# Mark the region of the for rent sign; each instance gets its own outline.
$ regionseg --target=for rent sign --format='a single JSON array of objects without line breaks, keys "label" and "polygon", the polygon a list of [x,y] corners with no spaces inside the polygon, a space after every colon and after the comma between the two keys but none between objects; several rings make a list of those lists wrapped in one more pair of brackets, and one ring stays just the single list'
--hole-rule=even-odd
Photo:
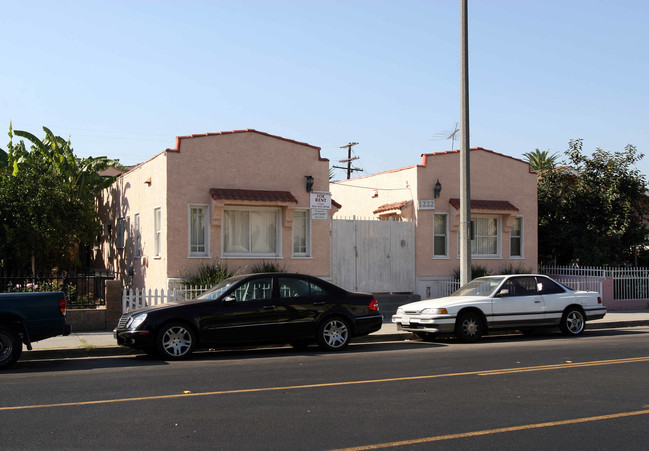
[{"label": "for rent sign", "polygon": [[322,191],[312,191],[310,194],[310,209],[331,209],[331,193]]}]

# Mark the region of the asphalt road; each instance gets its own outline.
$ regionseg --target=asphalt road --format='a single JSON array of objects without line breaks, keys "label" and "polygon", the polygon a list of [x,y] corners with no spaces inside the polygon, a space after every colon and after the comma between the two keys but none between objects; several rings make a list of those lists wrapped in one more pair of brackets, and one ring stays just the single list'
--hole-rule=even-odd
[{"label": "asphalt road", "polygon": [[521,336],[490,337],[475,345],[460,344],[452,340],[355,344],[342,353],[321,353],[315,349],[299,352],[287,347],[200,353],[191,361],[165,363],[143,356],[31,361],[19,361],[15,367],[0,374],[0,445],[1,449],[291,449],[318,450],[351,448],[375,449],[604,449],[647,450],[649,442],[649,328],[587,331],[578,339],[552,335],[529,338]]}]

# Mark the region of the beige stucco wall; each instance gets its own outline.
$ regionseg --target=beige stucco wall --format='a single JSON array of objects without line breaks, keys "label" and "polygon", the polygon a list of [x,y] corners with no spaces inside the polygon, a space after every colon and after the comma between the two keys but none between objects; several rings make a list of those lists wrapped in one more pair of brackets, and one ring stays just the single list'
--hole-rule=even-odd
[{"label": "beige stucco wall", "polygon": [[[168,149],[122,176],[101,195],[100,214],[102,221],[115,225],[119,217],[126,217],[128,233],[125,237],[126,247],[121,250],[114,250],[114,239],[105,239],[101,252],[106,267],[117,272],[123,280],[127,280],[128,270],[132,266],[133,278],[132,286],[136,288],[167,288],[173,280],[194,272],[202,265],[224,263],[233,271],[249,272],[251,267],[263,260],[258,258],[225,258],[222,254],[222,229],[220,220],[212,220],[223,211],[214,210],[209,191],[213,188],[278,191],[288,191],[299,201],[281,209],[281,257],[262,259],[281,265],[289,271],[307,273],[323,277],[330,277],[330,220],[311,220],[311,257],[293,257],[292,238],[292,209],[309,209],[310,199],[305,187],[306,175],[314,177],[313,191],[329,191],[329,161],[321,158],[319,148],[257,132],[245,132],[199,135],[178,138],[175,149]],[[189,257],[189,204],[209,206],[209,258]],[[153,209],[161,206],[162,218],[161,256],[154,256],[154,230]],[[133,258],[134,213],[140,213],[141,245],[142,258]],[[277,206],[273,203],[225,201],[226,206]]]},{"label": "beige stucco wall", "polygon": [[404,168],[373,175],[337,182],[330,185],[332,196],[342,207],[333,217],[337,219],[356,217],[358,219],[373,219],[377,217],[373,212],[381,205],[404,201],[416,201],[418,188],[417,169],[415,165]]},{"label": "beige stucco wall", "polygon": [[[184,273],[191,273],[203,264],[214,263],[221,259],[231,269],[239,269],[244,272],[249,271],[250,267],[260,262],[260,258],[222,258],[221,226],[212,224],[210,228],[210,259],[188,258],[188,204],[211,204],[209,189],[216,188],[281,191],[289,191],[298,201],[294,208],[303,209],[309,208],[309,195],[305,189],[306,175],[314,176],[313,191],[329,191],[329,161],[321,158],[317,148],[255,133],[234,133],[230,134],[192,137],[179,140],[179,150],[167,152],[169,161],[169,181],[168,206],[170,216],[179,219],[168,222],[168,233],[169,277],[179,277]],[[281,228],[281,258],[264,260],[276,262],[291,272],[299,272],[328,277],[330,272],[330,260],[329,221],[313,220],[311,224],[311,257],[299,258],[292,257],[292,228],[290,223]],[[248,203],[226,202],[226,205],[268,205],[263,203]],[[218,211],[211,211],[210,216],[218,215]],[[284,224],[286,213],[285,209],[282,213]]]},{"label": "beige stucco wall", "polygon": [[[459,163],[459,152],[449,152],[424,155],[420,165],[336,183],[331,185],[332,196],[343,206],[334,218],[351,217],[378,218],[373,212],[381,205],[412,199],[414,208],[408,207],[402,211],[402,217],[416,221],[416,272],[418,278],[425,277],[452,276],[459,267],[458,240],[459,212],[449,202],[449,198],[460,198]],[[472,208],[472,216],[496,216],[500,219],[501,237],[499,256],[488,258],[472,258],[472,264],[487,267],[493,273],[509,265],[536,272],[538,259],[537,244],[537,175],[529,170],[529,163],[484,149],[472,149],[471,154],[471,199],[507,201],[518,208],[518,212],[479,210]],[[433,257],[433,217],[434,213],[447,213],[449,218],[448,255],[444,257]],[[510,236],[512,220],[515,216],[523,217],[523,257],[510,257]],[[433,200],[433,188],[438,179],[443,187],[433,210],[421,210],[417,208],[420,200]]]},{"label": "beige stucco wall", "polygon": [[[167,183],[167,158],[165,152],[125,173],[110,187],[102,192],[100,214],[102,222],[111,225],[111,237],[104,237],[101,249],[101,256],[107,269],[114,271],[122,281],[128,281],[130,276],[131,286],[135,288],[143,288],[146,281],[158,281],[166,280],[168,257],[164,229],[168,214],[166,197]],[[160,243],[160,256],[155,256],[154,210],[160,207],[163,233]],[[126,225],[124,240],[125,246],[122,250],[115,247],[117,218],[124,218]],[[140,216],[140,243],[139,250],[135,249],[135,214]],[[164,288],[165,284],[152,286],[147,283],[147,288]]]}]

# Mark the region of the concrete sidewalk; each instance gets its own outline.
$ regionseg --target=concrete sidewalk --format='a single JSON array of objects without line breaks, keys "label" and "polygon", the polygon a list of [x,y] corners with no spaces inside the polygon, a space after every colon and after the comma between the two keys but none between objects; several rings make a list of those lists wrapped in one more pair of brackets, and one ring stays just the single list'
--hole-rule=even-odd
[{"label": "concrete sidewalk", "polygon": [[[65,337],[56,337],[33,343],[33,351],[24,350],[20,360],[56,359],[107,356],[136,354],[140,352],[118,346],[111,332],[84,332],[74,333]],[[609,311],[603,319],[587,322],[586,330],[645,326],[649,326],[649,310]],[[400,341],[413,338],[412,334],[408,332],[398,331],[396,325],[386,321],[380,330],[368,336],[353,340],[353,342],[369,342]]]}]

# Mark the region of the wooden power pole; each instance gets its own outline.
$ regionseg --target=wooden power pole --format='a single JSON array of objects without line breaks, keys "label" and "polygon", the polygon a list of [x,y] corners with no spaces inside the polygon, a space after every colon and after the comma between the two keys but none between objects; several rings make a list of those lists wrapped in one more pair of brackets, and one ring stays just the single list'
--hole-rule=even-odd
[{"label": "wooden power pole", "polygon": [[352,147],[359,144],[358,142],[351,142],[346,145],[340,147],[341,149],[348,148],[348,154],[347,159],[339,160],[339,163],[346,163],[346,167],[337,166],[333,166],[334,168],[346,170],[347,174],[348,181],[351,177],[352,172],[357,171],[362,171],[362,169],[352,167],[352,161],[356,160],[360,157],[352,157]]}]

